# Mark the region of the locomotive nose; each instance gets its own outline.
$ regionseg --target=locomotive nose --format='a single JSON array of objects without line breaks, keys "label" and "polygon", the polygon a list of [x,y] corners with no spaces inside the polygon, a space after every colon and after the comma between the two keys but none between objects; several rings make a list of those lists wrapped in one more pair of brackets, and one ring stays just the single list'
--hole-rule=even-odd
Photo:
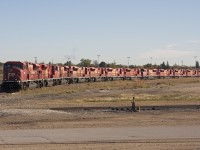
[{"label": "locomotive nose", "polygon": [[6,74],[5,80],[12,81],[16,81],[20,80],[20,70],[19,69],[15,69],[13,68],[7,71],[9,72]]}]

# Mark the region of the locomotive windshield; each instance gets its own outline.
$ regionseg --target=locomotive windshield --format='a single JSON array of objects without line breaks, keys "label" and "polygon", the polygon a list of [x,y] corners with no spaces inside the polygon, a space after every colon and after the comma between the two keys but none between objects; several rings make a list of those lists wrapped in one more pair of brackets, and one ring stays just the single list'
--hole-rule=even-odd
[{"label": "locomotive windshield", "polygon": [[19,63],[7,63],[5,64],[4,65],[4,69],[13,68],[23,69],[23,64]]}]

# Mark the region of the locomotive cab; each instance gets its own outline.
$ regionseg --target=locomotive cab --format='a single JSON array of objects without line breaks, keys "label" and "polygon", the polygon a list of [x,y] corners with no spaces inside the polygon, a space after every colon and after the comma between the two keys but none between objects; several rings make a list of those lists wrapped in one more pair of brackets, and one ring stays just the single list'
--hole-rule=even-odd
[{"label": "locomotive cab", "polygon": [[20,89],[21,87],[21,82],[26,79],[27,73],[26,68],[26,64],[18,61],[13,61],[11,62],[7,62],[4,64],[3,71],[4,72],[3,75],[3,81],[2,86],[5,91],[15,90],[16,89]]},{"label": "locomotive cab", "polygon": [[21,62],[6,62],[4,65],[3,70],[4,68],[3,81],[9,81],[11,82],[24,80],[26,76],[25,74],[26,74],[25,68],[26,70],[26,64],[25,64]]}]

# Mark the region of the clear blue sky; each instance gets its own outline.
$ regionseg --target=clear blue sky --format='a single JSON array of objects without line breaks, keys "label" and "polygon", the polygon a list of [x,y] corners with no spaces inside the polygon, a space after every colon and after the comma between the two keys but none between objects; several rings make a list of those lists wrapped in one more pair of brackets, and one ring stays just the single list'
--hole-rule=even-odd
[{"label": "clear blue sky", "polygon": [[137,64],[135,65],[145,64],[151,61],[150,57],[152,57],[152,63],[161,63],[168,60],[170,65],[176,63],[180,65],[182,61],[187,65],[194,65],[195,60],[194,56],[197,56],[197,60],[200,60],[200,0],[0,0],[0,62],[10,61],[9,60],[33,61],[36,56],[39,62],[43,61],[47,63],[50,61],[59,62],[66,62],[69,56],[72,62],[77,63],[83,58],[87,58],[93,60],[97,60],[97,55],[100,55],[100,61],[111,62],[115,62],[121,64],[127,64],[128,60],[127,57],[130,57],[130,64]]}]

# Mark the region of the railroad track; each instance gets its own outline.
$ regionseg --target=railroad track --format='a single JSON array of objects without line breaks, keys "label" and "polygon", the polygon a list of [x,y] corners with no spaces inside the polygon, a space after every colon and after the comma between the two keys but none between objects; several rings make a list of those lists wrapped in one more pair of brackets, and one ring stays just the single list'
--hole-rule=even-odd
[{"label": "railroad track", "polygon": [[[69,107],[55,108],[51,108],[51,110],[64,111],[94,111],[98,110],[99,111],[128,111],[126,112],[132,111],[132,110],[131,106],[126,106],[122,107]],[[194,110],[200,110],[200,105],[170,105],[166,106],[140,106],[142,107],[137,106],[136,108],[141,108],[139,109],[145,111],[150,110],[183,110],[187,109]]]}]

